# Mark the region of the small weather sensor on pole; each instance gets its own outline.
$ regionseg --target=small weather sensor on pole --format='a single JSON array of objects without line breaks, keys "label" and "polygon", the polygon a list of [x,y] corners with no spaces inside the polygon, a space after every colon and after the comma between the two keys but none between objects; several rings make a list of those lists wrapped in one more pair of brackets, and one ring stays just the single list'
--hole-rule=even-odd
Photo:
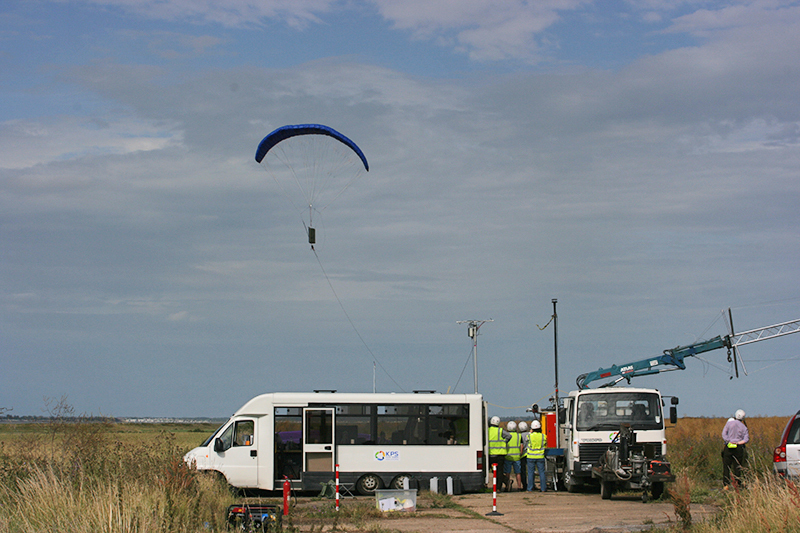
[{"label": "small weather sensor on pole", "polygon": [[482,325],[487,322],[493,322],[492,318],[487,320],[467,320],[457,321],[457,324],[468,324],[468,335],[473,341],[473,351],[474,373],[474,392],[478,394],[478,375],[477,352],[477,338],[479,334],[479,330]]}]

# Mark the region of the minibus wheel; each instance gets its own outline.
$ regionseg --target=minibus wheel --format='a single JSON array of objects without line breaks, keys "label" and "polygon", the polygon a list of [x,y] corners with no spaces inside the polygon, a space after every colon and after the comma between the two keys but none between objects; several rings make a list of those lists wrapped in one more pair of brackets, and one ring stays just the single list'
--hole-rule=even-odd
[{"label": "minibus wheel", "polygon": [[410,483],[411,477],[409,474],[400,474],[394,477],[390,485],[390,489],[402,490],[404,487],[404,480],[408,479]]},{"label": "minibus wheel", "polygon": [[374,474],[366,474],[359,478],[356,484],[356,489],[359,494],[368,496],[374,494],[376,490],[382,488],[382,482],[380,477]]}]

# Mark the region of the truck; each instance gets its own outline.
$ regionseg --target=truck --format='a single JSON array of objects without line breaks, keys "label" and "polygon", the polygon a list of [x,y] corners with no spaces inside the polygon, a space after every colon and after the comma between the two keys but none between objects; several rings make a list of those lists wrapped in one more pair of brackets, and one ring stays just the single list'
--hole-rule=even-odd
[{"label": "truck", "polygon": [[[670,464],[666,459],[667,445],[663,407],[664,399],[657,389],[613,387],[572,391],[564,399],[564,407],[560,411],[560,440],[564,445],[561,464],[562,482],[567,491],[575,492],[586,484],[599,484],[602,498],[609,499],[615,490],[642,490],[643,500],[660,498],[666,482],[673,481]],[[677,409],[674,404],[670,410],[672,420],[677,419]]]},{"label": "truck", "polygon": [[[800,332],[800,319],[733,334],[731,313],[728,309],[730,334],[662,351],[661,355],[582,374],[575,380],[579,390],[570,392],[557,409],[559,442],[565,444],[555,455],[553,475],[561,474],[561,482],[568,491],[573,492],[587,484],[599,485],[602,499],[610,499],[615,490],[642,490],[642,501],[659,498],[663,492],[665,483],[674,480],[667,457],[667,442],[664,410],[666,398],[670,398],[669,419],[673,425],[677,422],[678,397],[663,396],[659,390],[618,386],[623,380],[630,384],[632,378],[667,371],[686,369],[685,358],[725,347],[738,378],[739,364],[738,346]],[[597,388],[589,388],[590,384],[603,379],[611,379]]]}]

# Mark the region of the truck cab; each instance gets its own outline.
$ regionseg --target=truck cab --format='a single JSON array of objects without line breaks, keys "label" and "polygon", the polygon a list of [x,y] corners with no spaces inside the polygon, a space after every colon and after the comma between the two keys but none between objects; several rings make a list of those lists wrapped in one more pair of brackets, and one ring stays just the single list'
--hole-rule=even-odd
[{"label": "truck cab", "polygon": [[[563,480],[568,491],[572,492],[586,483],[600,483],[603,489],[602,470],[596,469],[607,460],[609,450],[615,450],[622,444],[635,446],[632,452],[640,455],[643,461],[661,461],[667,452],[662,397],[658,390],[622,387],[603,388],[573,391],[564,399],[565,419],[560,429],[565,458]],[[646,471],[643,477],[635,472],[620,473],[619,469],[611,487],[624,485],[630,489],[651,489],[653,497],[659,497],[663,489],[663,481],[670,480],[671,476],[648,479]]]}]

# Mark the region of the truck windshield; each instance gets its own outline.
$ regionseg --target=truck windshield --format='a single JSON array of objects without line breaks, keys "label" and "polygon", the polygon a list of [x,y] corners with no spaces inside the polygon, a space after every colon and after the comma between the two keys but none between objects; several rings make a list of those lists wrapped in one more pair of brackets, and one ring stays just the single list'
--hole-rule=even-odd
[{"label": "truck windshield", "polygon": [[659,395],[654,393],[634,392],[621,392],[588,393],[578,396],[576,427],[578,431],[603,430],[619,430],[620,425],[624,423],[629,424],[634,429],[663,429],[663,420]]}]

